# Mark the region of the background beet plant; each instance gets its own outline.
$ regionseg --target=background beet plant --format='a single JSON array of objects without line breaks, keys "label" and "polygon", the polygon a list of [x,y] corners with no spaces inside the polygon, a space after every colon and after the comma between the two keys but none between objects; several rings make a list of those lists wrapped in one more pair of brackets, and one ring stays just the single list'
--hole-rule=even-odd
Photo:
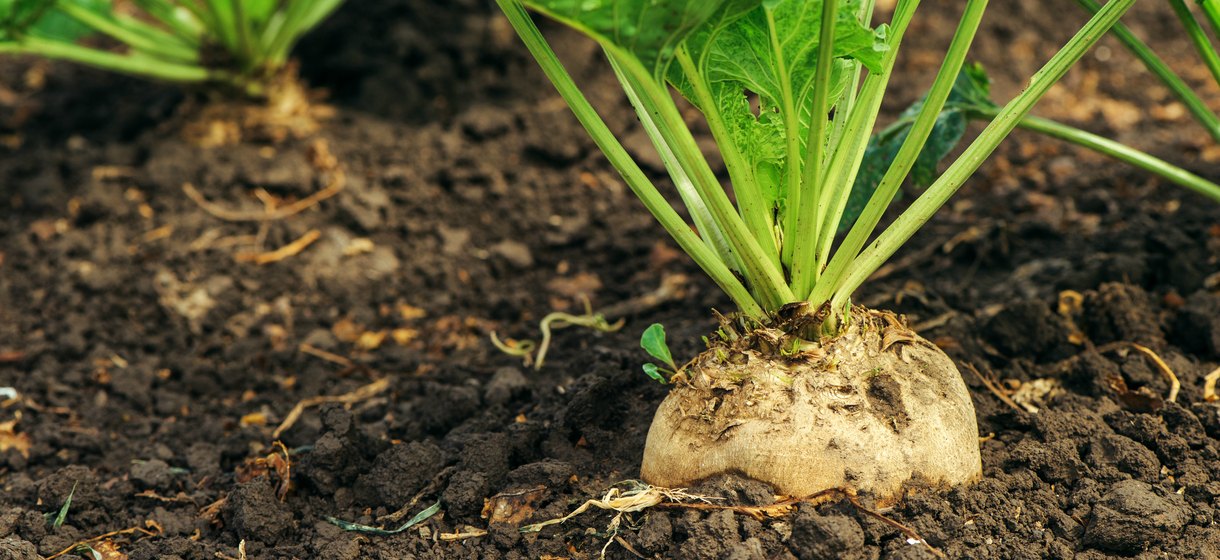
[{"label": "background beet plant", "polygon": [[127,3],[114,0],[0,0],[0,53],[19,53],[68,60],[112,71],[174,82],[223,84],[249,95],[262,95],[287,64],[290,51],[300,37],[321,22],[341,4],[341,0],[133,0]]}]

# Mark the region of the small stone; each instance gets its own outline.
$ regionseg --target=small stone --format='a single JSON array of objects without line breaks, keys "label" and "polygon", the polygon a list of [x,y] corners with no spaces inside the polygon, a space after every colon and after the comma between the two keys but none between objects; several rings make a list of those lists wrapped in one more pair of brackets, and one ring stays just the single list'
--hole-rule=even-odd
[{"label": "small stone", "polygon": [[517,268],[527,268],[533,265],[534,261],[528,246],[520,242],[511,240],[505,240],[494,245],[489,249],[492,253],[501,257]]},{"label": "small stone", "polygon": [[493,107],[482,105],[477,105],[470,108],[459,120],[464,132],[473,139],[478,140],[498,137],[509,131],[512,125],[512,117],[509,112]]},{"label": "small stone", "polygon": [[528,380],[517,367],[504,367],[497,370],[484,389],[484,401],[490,405],[498,405],[507,403],[515,396],[521,394],[528,386]]},{"label": "small stone", "polygon": [[157,459],[145,461],[134,463],[130,470],[130,476],[132,480],[147,488],[160,488],[168,485],[172,481],[173,475],[168,464],[164,461]]}]

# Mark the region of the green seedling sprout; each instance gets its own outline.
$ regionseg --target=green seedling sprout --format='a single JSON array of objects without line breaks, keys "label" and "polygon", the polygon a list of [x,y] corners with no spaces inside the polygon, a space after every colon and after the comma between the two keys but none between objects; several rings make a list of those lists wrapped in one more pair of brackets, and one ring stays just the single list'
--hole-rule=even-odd
[{"label": "green seedling sprout", "polygon": [[[966,0],[953,37],[927,95],[882,156],[871,139],[902,43],[920,0],[896,0],[889,23],[873,27],[874,0],[496,0],[507,19],[599,149],[670,236],[732,300],[740,313],[725,319],[707,351],[691,361],[656,414],[646,443],[641,475],[650,484],[677,488],[723,472],[736,472],[771,483],[779,494],[806,495],[843,485],[876,494],[881,503],[896,499],[911,479],[947,486],[975,481],[981,473],[973,406],[952,360],[909,330],[895,315],[851,306],[851,295],[948,201],[1049,90],[1128,10],[1135,0],[1110,0],[1034,75],[1021,93],[991,114],[989,124],[939,176],[935,166],[961,134],[938,124],[955,88],[988,0]],[[599,45],[667,172],[689,222],[644,172],[586,98],[533,21],[527,8],[584,34]],[[674,92],[702,114],[727,171],[732,198],[697,143]],[[931,183],[888,227],[877,230],[902,183],[912,174]],[[674,367],[658,327],[650,327],[641,343],[652,356]]]},{"label": "green seedling sprout", "polygon": [[640,343],[641,347],[651,356],[670,368],[665,370],[652,363],[647,363],[642,366],[645,373],[651,378],[663,384],[668,382],[666,377],[676,374],[680,369],[676,364],[666,342],[666,334],[662,324],[654,323],[643,332]]},{"label": "green seedling sprout", "polygon": [[339,6],[342,0],[134,0],[119,10],[117,0],[0,0],[0,54],[24,54],[67,60],[115,72],[173,82],[222,84],[253,96],[261,96],[288,63],[290,51],[300,37],[321,22]]}]

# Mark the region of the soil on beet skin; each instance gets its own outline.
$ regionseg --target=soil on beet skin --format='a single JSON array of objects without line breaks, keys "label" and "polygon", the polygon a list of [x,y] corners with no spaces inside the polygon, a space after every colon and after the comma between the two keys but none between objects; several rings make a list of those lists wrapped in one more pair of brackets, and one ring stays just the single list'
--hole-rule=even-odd
[{"label": "soil on beet skin", "polygon": [[[517,527],[561,516],[638,472],[645,434],[665,389],[642,374],[638,334],[653,321],[665,323],[675,357],[692,357],[728,302],[674,247],[608,167],[487,2],[351,2],[301,45],[303,76],[330,92],[338,113],[315,138],[198,149],[176,133],[196,94],[64,65],[0,59],[0,386],[15,389],[0,406],[0,558],[45,558],[101,534],[128,530],[103,539],[133,559],[238,557],[242,541],[249,558],[596,558],[611,537],[607,558],[932,558],[930,549],[841,499],[761,520],[724,511],[655,510],[623,516],[616,535],[606,533],[613,514],[597,511],[530,535]],[[1204,376],[1220,365],[1220,210],[1208,201],[1092,155],[1020,132],[857,298],[861,304],[895,311],[954,358],[971,389],[980,428],[984,479],[943,495],[914,495],[886,513],[950,558],[1213,558],[1220,553],[1220,405],[1204,401]],[[1145,148],[1213,178],[1218,152],[1180,107],[1108,39],[1037,110]],[[1039,0],[994,4],[974,52],[994,72],[997,99],[1007,99],[1084,17]],[[628,320],[615,334],[562,329],[539,372],[493,349],[487,335],[533,338],[538,319],[554,310],[580,311],[582,297]],[[654,176],[664,173],[590,44],[548,27],[582,83]],[[925,89],[951,33],[952,10],[934,2],[916,22],[885,114],[893,116]],[[334,179],[317,161],[320,149],[335,155],[347,176],[343,191],[292,217],[266,223],[223,220],[184,195],[185,182],[222,207],[258,214],[265,200],[302,200]],[[1127,20],[1177,60],[1194,60],[1169,11],[1148,3]],[[764,505],[776,500],[767,486],[730,475],[689,490],[737,504]],[[345,532],[327,517],[393,528],[438,502],[441,514],[391,537]],[[299,402],[354,393],[349,402],[315,403],[277,437],[273,434]],[[248,258],[316,236],[294,256],[259,266]],[[1175,403],[1158,364],[1133,344],[1155,353],[1182,383]],[[1194,85],[1206,84],[1207,70],[1185,65],[1181,71]],[[50,524],[69,494],[73,498],[62,527]],[[981,378],[1026,406],[1011,409]],[[488,498],[506,508],[483,516]],[[1220,107],[1214,86],[1203,95]]]}]

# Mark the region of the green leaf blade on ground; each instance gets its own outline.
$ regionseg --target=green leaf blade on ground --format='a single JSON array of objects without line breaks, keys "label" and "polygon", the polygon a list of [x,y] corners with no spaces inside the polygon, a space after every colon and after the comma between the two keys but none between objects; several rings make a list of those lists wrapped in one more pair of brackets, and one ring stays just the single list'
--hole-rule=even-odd
[{"label": "green leaf blade on ground", "polygon": [[325,516],[326,520],[346,531],[353,531],[368,534],[383,536],[389,536],[401,533],[417,525],[430,518],[439,512],[441,508],[441,502],[438,501],[431,506],[421,511],[402,525],[394,529],[384,529],[342,520],[329,516]]}]

